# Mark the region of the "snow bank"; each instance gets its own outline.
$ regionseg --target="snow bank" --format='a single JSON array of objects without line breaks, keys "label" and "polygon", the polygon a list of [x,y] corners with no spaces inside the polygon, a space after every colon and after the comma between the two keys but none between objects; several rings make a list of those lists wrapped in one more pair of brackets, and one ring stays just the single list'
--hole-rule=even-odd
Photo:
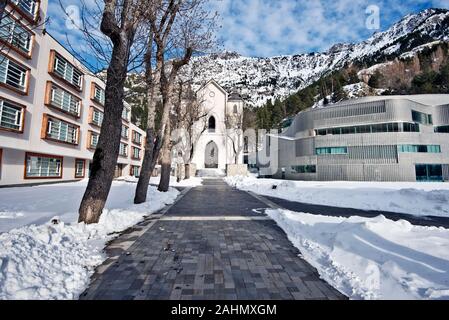
[{"label": "snow bank", "polygon": [[[170,178],[170,186],[175,187],[194,187],[201,186],[203,181],[202,178],[198,177],[192,177],[188,179],[183,180],[179,182],[178,183],[176,177],[172,176]],[[151,177],[150,182],[151,184],[155,184],[158,185],[160,180],[160,177]]]},{"label": "snow bank", "polygon": [[[0,235],[0,299],[75,299],[84,291],[95,268],[105,260],[103,249],[107,241],[113,238],[116,234],[136,224],[146,216],[174,202],[179,192],[172,188],[166,193],[159,193],[154,186],[150,186],[148,193],[149,202],[139,205],[132,204],[135,184],[123,182],[114,182],[106,207],[98,224],[88,225],[76,223],[78,207],[86,185],[85,181],[77,183],[46,186],[0,189],[0,210],[5,218],[0,221],[3,230],[9,230],[12,226],[17,227]],[[57,214],[62,218],[57,225],[49,221]],[[44,225],[29,224],[33,221],[45,221]],[[2,225],[5,219],[7,226]]]},{"label": "snow bank", "polygon": [[395,222],[382,216],[372,218],[352,217],[348,218],[320,216],[283,210],[270,210],[265,211],[285,231],[292,242],[301,252],[303,257],[316,268],[323,279],[352,299],[449,299],[449,230],[443,228],[414,226],[403,220]]},{"label": "snow bank", "polygon": [[[314,204],[369,210],[374,210],[403,213],[419,216],[428,215],[449,217],[449,183],[385,182],[359,182],[337,181],[328,182],[316,181],[294,181],[270,179],[257,179],[253,177],[240,177],[228,177],[224,180],[229,184],[240,189],[254,192],[263,195],[281,198],[292,201]],[[271,189],[274,185],[278,186],[275,190]]]}]

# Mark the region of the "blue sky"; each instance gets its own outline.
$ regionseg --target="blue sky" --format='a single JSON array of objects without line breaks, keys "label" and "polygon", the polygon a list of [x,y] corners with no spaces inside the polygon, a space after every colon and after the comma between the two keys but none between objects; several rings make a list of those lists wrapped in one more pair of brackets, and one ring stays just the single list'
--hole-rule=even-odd
[{"label": "blue sky", "polygon": [[[211,10],[215,10],[219,13],[221,27],[217,34],[222,44],[223,49],[234,51],[247,56],[270,56],[322,51],[339,42],[356,42],[366,39],[377,30],[367,28],[366,23],[368,16],[366,9],[373,5],[379,8],[379,31],[385,30],[393,23],[397,21],[406,14],[418,12],[426,8],[434,7],[449,8],[449,0],[298,0],[211,0]],[[66,43],[66,34],[69,34],[70,43],[77,45],[82,45],[78,38],[75,30],[71,30],[65,20],[65,16],[59,5],[59,0],[49,0],[49,10],[50,24],[47,30],[62,42]],[[78,0],[62,0],[66,7],[79,4]],[[87,0],[88,3],[95,0]]]}]

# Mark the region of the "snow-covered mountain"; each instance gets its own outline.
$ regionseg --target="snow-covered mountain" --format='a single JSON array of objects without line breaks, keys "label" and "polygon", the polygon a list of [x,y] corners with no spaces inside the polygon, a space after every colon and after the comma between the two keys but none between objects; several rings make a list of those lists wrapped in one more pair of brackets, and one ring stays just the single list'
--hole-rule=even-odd
[{"label": "snow-covered mountain", "polygon": [[227,52],[198,57],[194,58],[192,62],[187,69],[187,73],[194,73],[194,84],[198,87],[210,79],[214,79],[229,91],[234,90],[245,96],[248,103],[257,106],[263,105],[268,99],[277,98],[283,98],[309,85],[331,71],[337,70],[350,64],[355,64],[366,67],[402,56],[414,54],[414,49],[428,43],[439,40],[445,42],[449,42],[449,10],[441,9],[428,9],[416,14],[407,15],[384,32],[379,32],[363,42],[352,44],[336,44],[325,52],[282,56],[266,58],[245,57],[233,52]]}]

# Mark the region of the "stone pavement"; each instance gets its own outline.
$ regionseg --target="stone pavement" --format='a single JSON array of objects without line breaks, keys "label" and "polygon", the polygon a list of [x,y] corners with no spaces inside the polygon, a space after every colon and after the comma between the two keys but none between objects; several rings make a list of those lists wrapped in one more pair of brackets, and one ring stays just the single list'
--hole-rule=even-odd
[{"label": "stone pavement", "polygon": [[291,244],[286,235],[274,222],[262,213],[268,205],[247,193],[231,188],[220,179],[204,180],[204,185],[187,191],[180,200],[162,214],[153,216],[115,240],[109,245],[107,252],[110,257],[97,271],[93,277],[89,288],[81,295],[80,299],[221,299],[342,299],[347,298],[320,279],[315,269],[299,256],[300,252]]}]

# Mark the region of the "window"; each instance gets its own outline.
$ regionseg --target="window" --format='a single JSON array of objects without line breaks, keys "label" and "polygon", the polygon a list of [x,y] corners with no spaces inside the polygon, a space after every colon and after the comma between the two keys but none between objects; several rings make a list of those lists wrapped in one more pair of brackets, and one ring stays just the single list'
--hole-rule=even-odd
[{"label": "window", "polygon": [[0,24],[0,39],[12,47],[18,50],[19,53],[24,54],[27,58],[31,57],[31,53],[33,38],[33,33],[26,28],[19,22],[14,19],[9,12],[6,12],[5,16],[1,19]]},{"label": "window", "polygon": [[412,117],[413,121],[426,125],[432,124],[433,123],[432,119],[432,115],[427,114],[413,110],[412,111]]},{"label": "window", "polygon": [[352,134],[380,133],[387,132],[420,132],[419,124],[415,123],[381,123],[379,124],[362,125],[356,126],[352,126],[337,128],[316,129],[315,132],[317,136],[331,135]]},{"label": "window", "polygon": [[99,134],[95,132],[91,131],[89,131],[88,136],[88,149],[96,149],[96,148],[98,144]]},{"label": "window", "polygon": [[208,121],[208,131],[211,132],[215,132],[216,126],[216,121],[214,117],[212,116],[211,116]]},{"label": "window", "polygon": [[62,178],[62,168],[63,158],[58,156],[52,156],[42,155],[30,153],[26,153],[26,161],[25,178]]},{"label": "window", "polygon": [[138,166],[131,165],[130,170],[130,175],[135,177],[139,177],[140,173],[140,167]]},{"label": "window", "polygon": [[124,107],[122,113],[122,119],[128,122],[129,121],[130,109],[129,109],[126,107]]},{"label": "window", "polygon": [[316,173],[316,166],[314,165],[300,165],[298,166],[292,166],[292,169],[293,173]]},{"label": "window", "polygon": [[0,54],[0,83],[5,85],[10,88],[18,91],[22,94],[27,94],[28,77],[29,69],[17,63],[9,58],[5,56]]},{"label": "window", "polygon": [[140,148],[132,147],[132,158],[138,160],[140,160],[140,151],[142,150],[138,149]]},{"label": "window", "polygon": [[127,144],[121,142],[120,144],[119,155],[123,157],[127,157],[128,155],[128,148]]},{"label": "window", "polygon": [[121,137],[124,139],[128,139],[129,135],[129,128],[127,126],[123,125],[122,126],[121,133]]},{"label": "window", "polygon": [[46,129],[43,138],[76,145],[78,144],[79,127],[77,126],[56,118],[48,115],[49,114],[44,114],[44,125]]},{"label": "window", "polygon": [[237,114],[238,112],[238,107],[239,106],[235,105],[233,107],[233,113]]},{"label": "window", "polygon": [[437,133],[449,133],[449,125],[445,125],[443,126],[437,126],[434,128],[434,132]]},{"label": "window", "polygon": [[440,145],[398,145],[398,152],[405,153],[441,153],[441,149]]},{"label": "window", "polygon": [[91,117],[90,124],[97,125],[95,126],[101,127],[103,121],[104,115],[104,113],[97,109],[93,107],[91,107]]},{"label": "window", "polygon": [[133,143],[141,145],[142,141],[142,134],[141,134],[138,132],[133,130],[132,137],[132,139]]},{"label": "window", "polygon": [[104,105],[105,101],[105,93],[104,89],[100,88],[97,84],[93,83],[92,84],[92,100],[93,100],[102,105]]},{"label": "window", "polygon": [[23,132],[24,116],[25,111],[25,107],[14,103],[8,100],[6,100],[0,97],[0,128],[6,130],[10,130],[19,132]]},{"label": "window", "polygon": [[46,105],[57,108],[64,112],[74,116],[79,117],[81,108],[81,99],[80,99],[67,91],[56,85],[50,82],[47,82]]},{"label": "window", "polygon": [[85,176],[85,160],[83,159],[76,159],[75,162],[75,178],[84,178]]},{"label": "window", "polygon": [[11,0],[11,1],[16,7],[27,15],[33,20],[36,20],[39,7],[39,0]]},{"label": "window", "polygon": [[73,86],[80,91],[82,90],[82,80],[83,74],[80,70],[75,67],[64,58],[60,55],[54,51],[52,51],[53,62],[50,72],[53,73]]},{"label": "window", "polygon": [[348,152],[348,148],[346,147],[322,147],[320,148],[316,148],[316,153],[317,155],[330,154],[347,154]]},{"label": "window", "polygon": [[443,179],[442,166],[441,164],[416,164],[415,166],[416,178],[417,181],[436,181],[441,182],[445,179]]}]

